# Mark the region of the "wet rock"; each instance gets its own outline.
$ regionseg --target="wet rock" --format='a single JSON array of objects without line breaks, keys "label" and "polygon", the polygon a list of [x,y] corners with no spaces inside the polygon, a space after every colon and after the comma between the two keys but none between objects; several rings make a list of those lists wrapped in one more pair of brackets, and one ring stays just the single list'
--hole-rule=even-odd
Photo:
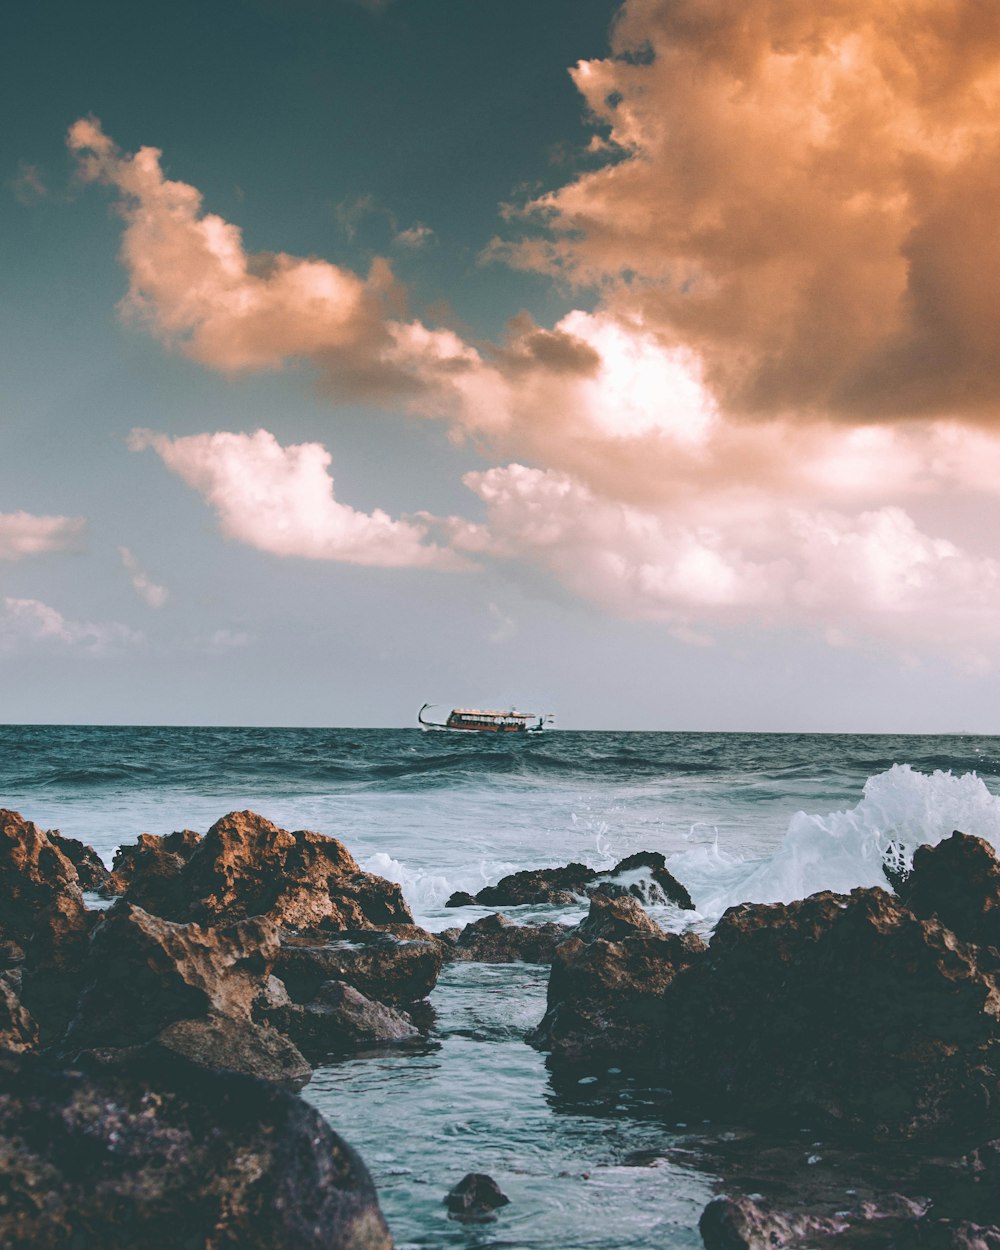
[{"label": "wet rock", "polygon": [[509,1203],[509,1199],[500,1189],[496,1181],[486,1174],[469,1173],[449,1192],[445,1199],[445,1203],[452,1218],[474,1221],[495,1218],[493,1212],[498,1208]]},{"label": "wet rock", "polygon": [[[264,916],[285,928],[366,929],[395,924],[412,924],[412,917],[396,884],[362,871],[345,846],[337,839],[306,831],[287,832],[251,811],[230,813],[217,822],[191,850],[148,847],[150,872],[134,872],[134,882],[126,892],[129,899],[168,919],[214,925],[223,925],[254,916]],[[182,859],[179,867],[163,858],[172,854]],[[148,880],[158,857],[157,881]]]},{"label": "wet rock", "polygon": [[9,972],[0,974],[0,1049],[19,1052],[36,1050],[38,1042],[37,1027],[34,1021],[21,1002],[15,978]]},{"label": "wet rock", "polygon": [[555,923],[533,924],[516,924],[507,917],[497,913],[468,924],[460,931],[455,929],[452,941],[443,934],[439,934],[445,959],[497,963],[525,962],[539,964],[551,963],[555,949],[571,931],[571,927]]},{"label": "wet rock", "polygon": [[585,894],[586,887],[599,876],[595,870],[575,862],[562,867],[521,871],[502,878],[496,885],[482,888],[475,896],[476,903],[488,906],[514,906],[532,904],[572,904]]},{"label": "wet rock", "polygon": [[[684,910],[694,910],[694,904],[688,891],[666,868],[664,855],[658,852],[642,851],[622,859],[607,875],[607,884],[626,890],[641,901],[649,905],[660,905],[670,903]],[[598,883],[597,889],[607,888]]]},{"label": "wet rock", "polygon": [[0,1244],[13,1250],[177,1250],[181,1247],[241,1246],[249,1250],[390,1250],[391,1242],[369,1174],[359,1156],[303,1100],[264,1082],[227,1074],[207,1074],[175,1060],[149,1058],[69,1073],[52,1070],[32,1056],[0,1055]]},{"label": "wet rock", "polygon": [[82,900],[76,868],[60,846],[61,839],[51,836],[13,811],[0,808],[0,938],[24,947],[32,933],[38,913],[58,898],[67,896]]},{"label": "wet rock", "polygon": [[223,1067],[300,1085],[311,1071],[297,1048],[265,1025],[253,1023],[253,1012],[278,955],[278,933],[274,926],[258,919],[241,922],[226,929],[209,929],[193,924],[177,924],[152,915],[122,899],[101,919],[91,939],[85,971],[86,984],[60,1050],[69,1057],[81,1051],[160,1045],[212,1067]]},{"label": "wet rock", "polygon": [[595,1057],[653,1055],[663,1026],[663,1000],[670,983],[705,954],[705,943],[695,935],[667,934],[653,923],[634,898],[594,895],[587,919],[555,950],[549,984],[546,1016],[528,1040],[552,1050],[555,1058],[577,1062]]},{"label": "wet rock", "polygon": [[309,1004],[293,1003],[270,1009],[267,1017],[285,1035],[290,1038],[306,1057],[315,1062],[332,1055],[364,1048],[414,1040],[421,1035],[407,1014],[367,998],[353,987],[337,981],[331,981],[324,984]]},{"label": "wet rock", "polygon": [[89,846],[77,839],[64,836],[57,830],[51,830],[49,836],[76,869],[79,884],[82,890],[95,891],[101,887],[109,875],[108,870],[100,856]]},{"label": "wet rock", "polygon": [[915,915],[925,918],[936,917],[943,925],[965,941],[1000,947],[1000,863],[991,845],[980,838],[956,832],[935,846],[921,845],[914,853],[912,871],[898,890],[900,899]]},{"label": "wet rock", "polygon": [[466,891],[456,891],[450,895],[445,904],[447,908],[454,908],[466,906],[475,905],[476,901],[475,897],[470,893]]},{"label": "wet rock", "polygon": [[775,1250],[802,1245],[808,1240],[814,1242],[843,1230],[843,1223],[804,1214],[794,1216],[770,1209],[767,1205],[749,1198],[720,1196],[709,1203],[700,1217],[699,1228],[706,1250]]},{"label": "wet rock", "polygon": [[140,834],[135,844],[119,847],[114,856],[112,870],[99,890],[104,897],[113,898],[129,892],[131,901],[155,914],[166,915],[181,912],[184,903],[180,873],[201,841],[201,835],[191,830],[184,829],[164,836]]},{"label": "wet rock", "polygon": [[293,1000],[305,1003],[313,999],[323,984],[329,981],[343,981],[367,997],[391,1004],[410,1004],[426,998],[436,982],[442,963],[441,945],[432,935],[415,926],[395,926],[392,932],[361,930],[332,933],[325,929],[283,934],[274,970],[285,984]]}]

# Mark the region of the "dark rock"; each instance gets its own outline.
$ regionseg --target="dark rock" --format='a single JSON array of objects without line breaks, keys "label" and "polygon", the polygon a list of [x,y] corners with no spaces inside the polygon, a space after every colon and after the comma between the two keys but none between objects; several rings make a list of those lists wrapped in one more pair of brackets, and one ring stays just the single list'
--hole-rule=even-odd
[{"label": "dark rock", "polygon": [[70,1074],[52,1070],[32,1056],[0,1055],[0,1245],[16,1250],[170,1250],[238,1246],[247,1250],[390,1250],[391,1241],[364,1163],[308,1103],[270,1084],[228,1074],[206,1074],[179,1061],[148,1057]]},{"label": "dark rock", "polygon": [[445,1200],[450,1216],[460,1219],[479,1220],[495,1218],[492,1213],[498,1208],[509,1203],[509,1199],[500,1189],[496,1181],[486,1174],[469,1173],[448,1193]]},{"label": "dark rock", "polygon": [[69,896],[83,902],[76,869],[60,846],[61,839],[51,837],[31,822],[23,820],[18,813],[0,808],[0,938],[24,947],[33,932],[37,914],[57,899]]},{"label": "dark rock", "polygon": [[476,901],[475,897],[467,891],[456,891],[450,895],[445,904],[447,908],[454,908],[472,905],[475,905]]},{"label": "dark rock", "polygon": [[92,929],[100,919],[100,913],[88,911],[80,898],[72,893],[59,896],[38,914],[24,960],[22,998],[38,1023],[42,1045],[54,1044],[62,1037],[70,1020],[75,1013],[77,1001],[85,976],[84,968],[89,954],[89,937]]},{"label": "dark rock", "polygon": [[391,1004],[409,1004],[425,998],[436,982],[442,962],[441,946],[432,935],[414,926],[395,926],[392,932],[359,930],[333,934],[323,929],[283,934],[275,966],[276,975],[284,981],[293,1000],[305,1003],[314,998],[320,987],[328,981],[343,981],[367,997]]},{"label": "dark rock", "polygon": [[514,906],[530,904],[572,904],[585,894],[585,888],[599,876],[596,871],[579,863],[571,863],[564,867],[521,871],[502,878],[496,885],[485,887],[476,894],[475,902],[488,906]]},{"label": "dark rock", "polygon": [[16,1052],[30,1051],[37,1048],[38,1038],[36,1024],[21,1002],[16,983],[10,972],[0,974],[0,1048]]},{"label": "dark rock", "polygon": [[0,969],[9,969],[24,962],[24,948],[12,940],[0,940]]},{"label": "dark rock", "polygon": [[922,845],[914,852],[912,872],[898,890],[900,899],[914,914],[923,918],[934,917],[964,941],[1000,947],[1000,864],[990,844],[980,838],[956,832],[935,846]]},{"label": "dark rock", "polygon": [[202,839],[195,831],[185,829],[163,836],[140,834],[136,843],[119,847],[114,856],[112,870],[98,892],[111,899],[129,892],[131,901],[151,912],[163,915],[176,913],[183,909],[184,901],[179,874]]},{"label": "dark rock", "polygon": [[51,830],[49,836],[76,869],[79,884],[82,890],[95,891],[102,886],[109,875],[108,870],[100,856],[89,846],[77,839],[64,836],[57,830]]},{"label": "dark rock", "polygon": [[223,1067],[298,1084],[308,1077],[310,1067],[292,1044],[263,1025],[253,1024],[253,1013],[278,955],[278,933],[274,926],[257,918],[222,929],[209,929],[193,924],[182,925],[156,917],[121,899],[104,916],[91,938],[85,971],[87,983],[60,1049],[69,1057],[81,1051],[159,1044],[212,1067]]},{"label": "dark rock", "polygon": [[663,995],[676,977],[705,955],[706,946],[698,936],[667,934],[653,923],[634,898],[594,895],[587,919],[555,950],[549,984],[547,1014],[529,1039],[535,1044],[552,1049],[555,1058],[573,1061],[609,1056],[653,1055],[663,1028]]},{"label": "dark rock", "polygon": [[551,963],[555,949],[572,931],[570,927],[556,923],[532,924],[516,924],[502,914],[493,914],[466,925],[461,931],[455,930],[454,941],[448,941],[444,934],[440,934],[445,959],[497,963],[525,962],[539,964]]},{"label": "dark rock", "polygon": [[[191,850],[149,846],[135,858],[149,857],[149,871],[134,870],[134,884],[126,891],[129,899],[168,919],[214,925],[226,924],[254,916],[265,916],[285,928],[366,929],[413,922],[398,885],[362,871],[345,846],[336,839],[308,831],[286,832],[253,812],[233,812],[219,820]],[[176,855],[181,862],[167,860]]]},{"label": "dark rock", "polygon": [[642,876],[625,887],[632,894],[646,904],[653,905],[671,903],[684,910],[694,910],[694,904],[688,891],[666,868],[664,855],[658,852],[642,851],[622,859],[608,874],[609,883],[618,883],[619,877],[648,871],[648,877]]},{"label": "dark rock", "polygon": [[358,1049],[415,1040],[420,1034],[408,1015],[378,1002],[374,1002],[352,987],[341,982],[331,981],[323,985],[314,999],[307,1004],[293,1003],[270,1009],[267,1017],[281,1032],[290,1038],[306,1057],[315,1062],[332,1055]]},{"label": "dark rock", "polygon": [[785,1247],[798,1246],[841,1231],[843,1223],[806,1214],[795,1216],[770,1209],[767,1205],[749,1198],[720,1196],[709,1203],[700,1217],[699,1228],[706,1250],[780,1250]]}]

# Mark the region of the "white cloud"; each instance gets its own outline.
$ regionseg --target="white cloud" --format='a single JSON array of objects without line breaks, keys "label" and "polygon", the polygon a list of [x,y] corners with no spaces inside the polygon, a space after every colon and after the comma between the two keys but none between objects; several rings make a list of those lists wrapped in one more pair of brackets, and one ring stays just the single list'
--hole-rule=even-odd
[{"label": "white cloud", "polygon": [[151,608],[162,608],[170,597],[167,588],[152,581],[140,565],[136,556],[127,546],[120,546],[118,550],[122,564],[129,576],[133,588],[139,597]]},{"label": "white cloud", "polygon": [[86,525],[85,519],[81,517],[73,518],[61,516],[39,516],[20,511],[13,513],[0,514],[0,559],[17,559],[51,552],[76,551],[81,547]]},{"label": "white cloud", "polygon": [[270,432],[202,434],[174,439],[150,431],[135,430],[129,443],[134,451],[152,447],[170,469],[201,494],[216,511],[222,532],[228,537],[272,554],[386,567],[416,566],[458,569],[463,563],[453,552],[426,542],[427,526],[423,521],[394,520],[380,508],[366,514],[336,500],[329,468],[331,456],[321,444],[311,443],[282,447]]},{"label": "white cloud", "polygon": [[412,250],[418,250],[431,244],[436,238],[434,230],[422,223],[418,223],[397,233],[392,241],[397,245]]},{"label": "white cloud", "polygon": [[91,656],[102,656],[121,649],[138,645],[143,641],[142,635],[119,623],[95,623],[76,621],[66,617],[53,607],[34,599],[0,597],[0,654],[9,655],[29,649],[42,649],[79,652]]}]

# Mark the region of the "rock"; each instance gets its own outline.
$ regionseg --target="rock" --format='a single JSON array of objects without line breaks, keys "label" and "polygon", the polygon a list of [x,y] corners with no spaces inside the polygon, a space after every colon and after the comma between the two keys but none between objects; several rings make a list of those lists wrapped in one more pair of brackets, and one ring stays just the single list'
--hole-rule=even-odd
[{"label": "rock", "polygon": [[509,1204],[510,1200],[500,1189],[496,1181],[486,1174],[468,1173],[446,1196],[445,1203],[452,1218],[471,1220],[483,1220],[496,1218],[492,1213],[499,1207]]},{"label": "rock", "polygon": [[58,830],[51,830],[49,836],[76,869],[79,884],[82,890],[94,891],[99,890],[109,875],[108,870],[100,856],[89,846],[79,840],[61,835]]},{"label": "rock", "polygon": [[[233,812],[219,820],[194,847],[171,848],[149,846],[135,858],[149,857],[147,869],[133,868],[134,879],[126,897],[167,919],[221,926],[253,916],[265,916],[284,928],[367,929],[396,924],[413,924],[411,915],[397,884],[362,871],[345,846],[336,839],[308,831],[286,832],[253,812]],[[166,859],[176,855],[181,862]]]},{"label": "rock", "polygon": [[925,918],[934,917],[964,941],[1000,947],[1000,862],[988,841],[957,832],[935,846],[921,845],[914,853],[912,871],[898,891],[900,899],[915,915]]},{"label": "rock", "polygon": [[[664,855],[658,852],[642,851],[622,859],[607,875],[609,884],[620,884],[642,902],[651,905],[673,904],[684,910],[694,910],[694,904],[687,890],[666,868]],[[620,880],[624,877],[634,878],[626,883]]]},{"label": "rock", "polygon": [[445,959],[497,963],[525,962],[539,964],[551,963],[555,949],[571,931],[571,927],[556,923],[532,924],[516,924],[502,914],[494,914],[466,925],[461,931],[455,931],[454,939],[450,941],[443,934],[439,934]]},{"label": "rock", "polygon": [[803,1214],[796,1217],[772,1210],[764,1204],[746,1197],[721,1196],[708,1203],[700,1218],[699,1228],[706,1250],[774,1250],[806,1244],[842,1231],[843,1223]]},{"label": "rock", "polygon": [[178,913],[183,909],[184,901],[181,890],[180,873],[201,841],[201,836],[192,830],[183,829],[164,836],[140,834],[135,844],[119,847],[114,856],[112,870],[99,890],[104,897],[113,898],[129,892],[131,901],[151,912],[163,915]]},{"label": "rock", "polygon": [[274,972],[285,982],[292,999],[298,1002],[309,1002],[325,982],[344,981],[369,998],[392,1004],[409,1004],[424,999],[436,983],[442,960],[441,946],[432,935],[414,926],[395,926],[392,932],[361,930],[332,934],[325,929],[283,934]]},{"label": "rock", "polygon": [[450,895],[445,904],[446,907],[452,908],[475,905],[476,901],[475,897],[467,891],[456,891]]},{"label": "rock", "polygon": [[290,1038],[306,1057],[315,1062],[332,1055],[362,1048],[414,1040],[421,1036],[408,1015],[367,998],[354,988],[342,982],[330,981],[322,986],[314,999],[307,1004],[293,1003],[271,1009],[267,1016],[281,1032]]},{"label": "rock", "polygon": [[257,918],[222,929],[209,929],[193,924],[182,925],[156,917],[121,899],[104,916],[91,938],[85,970],[86,983],[73,1019],[59,1048],[68,1058],[82,1051],[159,1045],[213,1067],[225,1067],[299,1085],[308,1077],[310,1067],[292,1044],[252,1018],[270,974],[279,949],[277,928]]},{"label": "rock", "polygon": [[58,898],[69,897],[82,900],[76,868],[60,846],[61,838],[51,837],[31,822],[23,820],[18,813],[0,808],[0,938],[24,947],[32,933],[38,913]]},{"label": "rock", "polygon": [[695,935],[667,934],[652,922],[635,899],[594,895],[587,919],[555,950],[549,984],[546,1016],[529,1039],[535,1045],[551,1048],[556,1059],[576,1062],[606,1056],[654,1057],[663,1024],[663,997],[676,977],[705,955],[705,943]]},{"label": "rock", "polygon": [[476,894],[475,901],[479,904],[489,906],[514,906],[530,904],[572,904],[585,894],[585,888],[599,876],[595,870],[575,862],[563,867],[521,871],[502,878],[496,885],[485,887]]},{"label": "rock", "polygon": [[21,1002],[15,981],[10,972],[0,974],[0,1049],[17,1052],[33,1051],[37,1048],[38,1040],[37,1027],[34,1021]]},{"label": "rock", "polygon": [[73,893],[59,896],[38,914],[24,958],[22,998],[38,1024],[42,1045],[53,1044],[61,1038],[75,1012],[80,990],[85,978],[84,968],[89,954],[89,936],[94,925],[100,921],[101,913],[87,910],[81,898]]},{"label": "rock", "polygon": [[272,1085],[229,1074],[207,1074],[177,1060],[145,1058],[68,1074],[51,1069],[32,1056],[0,1055],[0,1244],[13,1250],[178,1250],[182,1247],[240,1247],[249,1250],[391,1250],[391,1240],[370,1177],[361,1159],[306,1102]]}]

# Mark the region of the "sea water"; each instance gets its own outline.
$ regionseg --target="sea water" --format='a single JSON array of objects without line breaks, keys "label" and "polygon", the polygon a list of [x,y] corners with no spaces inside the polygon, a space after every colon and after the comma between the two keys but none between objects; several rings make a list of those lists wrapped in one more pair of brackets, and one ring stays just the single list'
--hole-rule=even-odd
[{"label": "sea water", "polygon": [[[399,882],[419,924],[436,930],[484,915],[488,909],[444,907],[453,890],[476,891],[508,872],[578,860],[601,870],[636,850],[660,850],[697,905],[693,915],[666,906],[655,913],[664,927],[708,933],[725,908],[742,901],[788,901],[819,889],[884,884],[885,859],[905,865],[917,844],[939,841],[957,827],[1000,844],[1000,739],[971,737],[554,732],[535,738],[423,734],[412,730],[0,726],[0,803],[47,827],[87,841],[109,862],[117,845],[145,832],[161,834],[185,827],[202,831],[229,810],[251,808],[288,829],[308,828],[341,837],[364,867]],[[305,1092],[367,1160],[398,1246],[640,1248],[698,1246],[697,1219],[716,1182],[697,1144],[719,1126],[670,1124],[659,1114],[657,1094],[606,1068],[561,1083],[522,1038],[544,1013],[546,968],[460,964],[446,968],[432,996],[435,1023],[428,1044],[414,1052],[380,1052],[321,1067]],[[447,1219],[442,1197],[467,1171],[489,1171],[512,1200],[491,1224],[463,1225]],[[584,907],[508,909],[513,919],[579,919]]]}]

